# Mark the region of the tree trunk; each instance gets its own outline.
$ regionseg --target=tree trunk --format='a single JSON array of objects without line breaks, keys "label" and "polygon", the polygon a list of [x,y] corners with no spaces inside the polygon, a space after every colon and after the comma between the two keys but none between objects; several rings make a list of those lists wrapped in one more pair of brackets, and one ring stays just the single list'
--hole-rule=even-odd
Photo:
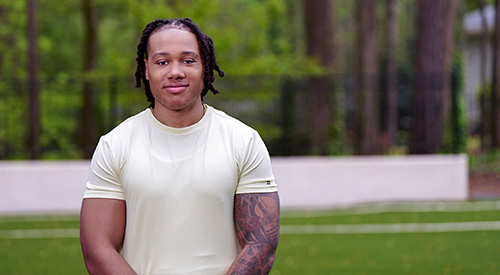
[{"label": "tree trunk", "polygon": [[356,48],[357,55],[356,68],[358,77],[357,100],[357,139],[356,154],[379,154],[381,149],[380,136],[379,83],[379,64],[376,25],[377,27],[376,4],[376,0],[356,0],[356,7],[357,37]]},{"label": "tree trunk", "polygon": [[436,153],[440,145],[442,134],[442,121],[443,102],[442,93],[445,86],[445,78],[449,75],[443,72],[444,57],[445,51],[445,24],[444,20],[446,11],[446,1],[420,0],[417,3],[417,34],[415,90],[413,99],[414,103],[414,120],[413,137],[410,149],[410,153],[415,154],[427,154]]},{"label": "tree trunk", "polygon": [[450,117],[451,104],[452,100],[451,82],[452,76],[452,66],[454,47],[455,31],[458,12],[458,0],[447,0],[445,9],[445,19],[444,17],[445,28],[443,66],[444,79],[443,96],[443,101],[442,118],[444,124]]},{"label": "tree trunk", "polygon": [[499,82],[500,78],[500,0],[495,0],[495,20],[494,39],[493,62],[493,67],[492,86],[490,99],[491,107],[490,105],[491,119],[490,117],[491,145],[492,149],[500,149],[500,86]]},{"label": "tree trunk", "polygon": [[40,89],[39,77],[38,40],[37,17],[36,18],[37,5],[36,0],[28,0],[27,5],[28,20],[27,24],[28,46],[28,63],[27,63],[29,79],[29,129],[28,144],[30,159],[38,159],[40,156],[40,134],[41,130],[40,121],[40,101],[39,97]]},{"label": "tree trunk", "polygon": [[92,80],[90,77],[91,73],[95,70],[97,58],[97,48],[98,44],[97,37],[97,20],[96,11],[91,0],[82,0],[82,7],[84,22],[85,33],[84,46],[84,61],[83,74],[84,78],[82,94],[83,92],[83,103],[81,111],[81,131],[79,135],[80,142],[83,152],[85,158],[91,158],[93,150],[97,141],[98,135],[95,115],[96,111],[95,94]]},{"label": "tree trunk", "polygon": [[481,21],[481,27],[482,27],[480,43],[480,68],[479,72],[480,86],[480,131],[481,151],[486,151],[489,147],[489,143],[488,138],[489,134],[488,127],[488,117],[489,117],[487,109],[487,92],[486,69],[488,57],[487,52],[487,47],[489,40],[489,35],[488,26],[484,9],[485,5],[484,0],[479,0]]},{"label": "tree trunk", "polygon": [[397,142],[398,122],[398,99],[399,101],[397,85],[397,65],[396,61],[397,43],[397,0],[387,0],[387,43],[385,51],[387,66],[386,70],[387,80],[387,117],[386,115],[387,127],[388,145],[392,145]]},{"label": "tree trunk", "polygon": [[[332,72],[335,61],[333,12],[333,0],[322,0],[310,1],[304,0],[305,11],[306,39],[307,56],[312,59],[316,60],[327,72]],[[334,106],[333,102],[334,90],[331,78],[324,74],[324,76],[311,78],[308,82],[307,88],[309,104],[309,111],[308,130],[309,142],[313,153],[323,155],[328,154],[328,147],[330,140],[330,128],[334,119]]]}]

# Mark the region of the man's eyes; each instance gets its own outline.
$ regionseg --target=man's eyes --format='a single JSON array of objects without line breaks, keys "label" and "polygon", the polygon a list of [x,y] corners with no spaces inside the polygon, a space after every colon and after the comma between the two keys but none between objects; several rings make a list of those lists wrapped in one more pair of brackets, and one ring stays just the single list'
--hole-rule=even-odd
[{"label": "man's eyes", "polygon": [[186,59],[182,61],[184,64],[191,64],[195,63],[195,60],[191,59]]},{"label": "man's eyes", "polygon": [[[188,65],[196,63],[196,60],[192,59],[186,59],[181,61],[182,64],[186,64]],[[169,61],[157,61],[156,64],[161,66],[169,64]]]}]

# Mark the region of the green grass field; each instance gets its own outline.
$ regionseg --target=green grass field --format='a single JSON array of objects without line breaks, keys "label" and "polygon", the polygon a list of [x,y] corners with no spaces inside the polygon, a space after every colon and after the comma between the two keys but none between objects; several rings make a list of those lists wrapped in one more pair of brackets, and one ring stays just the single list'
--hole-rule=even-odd
[{"label": "green grass field", "polygon": [[[275,275],[282,274],[500,274],[500,201],[485,201],[464,203],[437,203],[368,205],[345,209],[336,209],[325,211],[283,211],[282,216],[282,232],[274,268],[271,273]],[[78,234],[78,216],[24,216],[22,217],[0,217],[0,274],[86,274],[80,249]]]}]

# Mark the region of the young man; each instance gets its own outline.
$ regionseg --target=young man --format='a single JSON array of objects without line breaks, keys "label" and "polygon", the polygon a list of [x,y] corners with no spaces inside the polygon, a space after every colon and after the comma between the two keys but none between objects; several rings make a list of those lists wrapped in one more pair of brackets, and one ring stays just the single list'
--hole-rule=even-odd
[{"label": "young man", "polygon": [[224,76],[217,64],[212,40],[201,31],[189,18],[169,20],[155,20],[147,25],[138,46],[136,79],[138,88],[143,81],[150,108],[126,120],[100,139],[91,162],[91,170],[81,210],[81,244],[87,270],[92,274],[268,274],[272,266],[279,236],[279,199],[267,149],[256,131],[223,113],[203,103],[202,98],[209,91],[218,92],[213,85],[215,71]]}]

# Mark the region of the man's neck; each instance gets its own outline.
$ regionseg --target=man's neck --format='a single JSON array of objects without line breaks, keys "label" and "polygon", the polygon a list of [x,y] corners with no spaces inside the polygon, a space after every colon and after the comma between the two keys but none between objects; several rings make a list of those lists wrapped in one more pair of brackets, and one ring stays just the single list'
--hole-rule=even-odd
[{"label": "man's neck", "polygon": [[200,104],[195,104],[190,108],[179,110],[175,110],[163,108],[153,108],[152,112],[156,119],[163,124],[170,127],[177,128],[182,128],[190,126],[199,122],[204,115],[205,111],[205,107],[203,103],[200,102]]}]

